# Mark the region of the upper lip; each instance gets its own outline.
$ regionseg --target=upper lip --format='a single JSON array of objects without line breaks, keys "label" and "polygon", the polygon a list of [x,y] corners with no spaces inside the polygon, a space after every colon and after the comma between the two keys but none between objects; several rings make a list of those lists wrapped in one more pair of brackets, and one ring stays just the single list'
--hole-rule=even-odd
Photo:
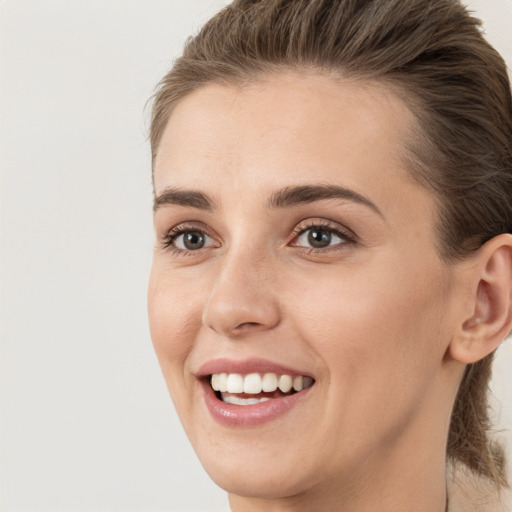
[{"label": "upper lip", "polygon": [[214,374],[223,372],[228,373],[236,373],[244,375],[251,373],[275,373],[281,375],[289,375],[293,376],[298,375],[313,377],[309,373],[267,360],[258,358],[253,358],[241,360],[234,360],[223,358],[212,360],[202,365],[196,375],[199,377],[203,377]]}]

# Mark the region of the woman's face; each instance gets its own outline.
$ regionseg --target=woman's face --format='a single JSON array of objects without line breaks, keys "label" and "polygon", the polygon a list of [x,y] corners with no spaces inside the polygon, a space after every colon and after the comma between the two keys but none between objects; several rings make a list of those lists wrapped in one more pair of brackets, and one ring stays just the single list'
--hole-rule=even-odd
[{"label": "woman's face", "polygon": [[[164,132],[154,169],[156,246],[149,288],[149,317],[154,346],[178,414],[203,465],[217,483],[236,495],[277,497],[321,490],[334,481],[356,486],[360,480],[378,472],[414,471],[438,449],[443,453],[454,389],[448,388],[443,359],[453,333],[456,273],[439,259],[435,246],[434,198],[410,179],[404,165],[404,140],[414,126],[413,117],[402,102],[381,87],[293,73],[276,76],[239,88],[208,84],[179,102]],[[290,379],[296,386],[301,392],[288,391]]]}]

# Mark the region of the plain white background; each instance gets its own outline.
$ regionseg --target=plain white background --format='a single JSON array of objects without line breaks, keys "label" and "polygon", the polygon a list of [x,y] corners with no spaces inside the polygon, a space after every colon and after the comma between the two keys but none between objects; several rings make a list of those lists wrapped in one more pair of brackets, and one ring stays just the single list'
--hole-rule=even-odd
[{"label": "plain white background", "polygon": [[[0,255],[1,259],[0,378],[0,510],[4,512],[158,512],[215,512],[229,509],[223,492],[211,483],[194,456],[174,412],[150,342],[146,312],[146,287],[152,249],[150,157],[144,104],[188,36],[226,1],[216,0],[3,0],[0,4]],[[485,21],[489,39],[512,64],[512,0],[476,0],[469,3]],[[498,426],[512,429],[512,350],[509,341],[500,350],[493,387],[499,402]],[[512,434],[508,432],[509,453],[512,458]]]}]

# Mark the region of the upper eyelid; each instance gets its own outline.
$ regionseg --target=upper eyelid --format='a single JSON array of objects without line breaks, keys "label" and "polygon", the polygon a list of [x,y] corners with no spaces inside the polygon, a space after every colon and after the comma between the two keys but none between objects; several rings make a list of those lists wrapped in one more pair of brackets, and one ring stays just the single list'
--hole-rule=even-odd
[{"label": "upper eyelid", "polygon": [[170,228],[164,231],[164,236],[168,236],[173,233],[179,235],[185,232],[189,232],[194,231],[202,232],[210,236],[212,236],[213,231],[206,225],[202,222],[196,221],[184,221],[186,222],[181,222]]},{"label": "upper eyelid", "polygon": [[[216,238],[204,223],[200,222],[190,221],[182,222],[164,231],[161,236],[160,239],[162,247],[166,249],[174,245],[174,242],[177,238],[185,233],[195,231],[203,233],[210,238],[214,239]],[[177,251],[181,251],[181,249],[176,249]]]},{"label": "upper eyelid", "polygon": [[352,230],[346,226],[334,221],[332,221],[325,219],[306,219],[298,223],[297,224],[292,233],[295,237],[310,229],[317,227],[322,228],[326,230],[339,233],[345,237],[350,239],[356,241],[358,238],[357,234]]}]

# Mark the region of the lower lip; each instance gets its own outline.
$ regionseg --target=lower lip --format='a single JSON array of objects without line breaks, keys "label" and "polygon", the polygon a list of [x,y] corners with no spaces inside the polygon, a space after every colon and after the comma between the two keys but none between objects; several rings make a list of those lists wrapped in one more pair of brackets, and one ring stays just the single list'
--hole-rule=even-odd
[{"label": "lower lip", "polygon": [[202,381],[205,402],[210,413],[214,419],[220,424],[231,427],[243,427],[256,426],[273,420],[281,416],[291,409],[298,405],[307,395],[312,388],[310,387],[294,394],[273,399],[256,404],[243,406],[225,403],[218,398],[208,382]]}]

